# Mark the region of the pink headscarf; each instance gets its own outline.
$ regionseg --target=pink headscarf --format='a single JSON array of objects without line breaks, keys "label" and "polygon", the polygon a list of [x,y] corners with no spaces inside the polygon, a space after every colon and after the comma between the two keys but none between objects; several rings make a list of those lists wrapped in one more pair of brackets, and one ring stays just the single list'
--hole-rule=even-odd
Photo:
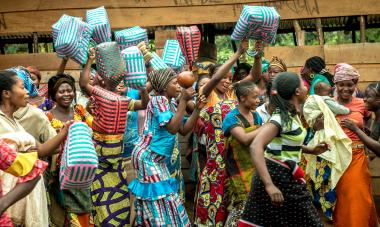
[{"label": "pink headscarf", "polygon": [[348,64],[344,63],[340,63],[336,65],[334,71],[334,83],[345,81],[358,79],[360,76],[358,71],[352,66]]}]

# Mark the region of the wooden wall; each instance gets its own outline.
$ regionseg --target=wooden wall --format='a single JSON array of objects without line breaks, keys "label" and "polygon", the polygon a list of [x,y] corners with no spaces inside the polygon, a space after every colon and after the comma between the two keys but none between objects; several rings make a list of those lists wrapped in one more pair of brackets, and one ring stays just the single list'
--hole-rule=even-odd
[{"label": "wooden wall", "polygon": [[137,25],[142,26],[155,26],[189,24],[219,23],[232,22],[236,22],[244,5],[256,5],[275,6],[283,19],[293,19],[363,15],[378,14],[380,11],[380,5],[378,0],[363,0],[359,1],[345,0],[243,0],[114,0],[110,1],[102,0],[27,0],[18,0],[6,1],[0,1],[0,34],[39,32],[50,32],[52,24],[56,22],[60,17],[64,13],[74,16],[85,17],[85,10],[104,5],[106,7],[111,23],[112,29],[122,29],[128,27]]}]

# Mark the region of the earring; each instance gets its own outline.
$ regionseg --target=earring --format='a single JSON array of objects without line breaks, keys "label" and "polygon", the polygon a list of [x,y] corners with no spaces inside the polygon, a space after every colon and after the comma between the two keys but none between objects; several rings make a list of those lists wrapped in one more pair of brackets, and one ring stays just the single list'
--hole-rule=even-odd
[{"label": "earring", "polygon": [[313,79],[315,75],[316,74],[310,74],[310,78]]}]

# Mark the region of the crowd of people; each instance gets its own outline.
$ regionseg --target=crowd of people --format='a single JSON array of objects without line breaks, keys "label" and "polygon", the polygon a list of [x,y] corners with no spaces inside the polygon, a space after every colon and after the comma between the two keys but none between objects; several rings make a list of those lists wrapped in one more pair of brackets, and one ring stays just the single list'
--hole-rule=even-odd
[{"label": "crowd of people", "polygon": [[[346,63],[337,64],[330,72],[322,58],[317,56],[307,59],[299,75],[288,71],[286,64],[279,55],[266,60],[262,57],[263,43],[257,42],[253,49],[257,53],[252,64],[236,63],[249,48],[246,39],[224,64],[216,64],[214,60],[200,58],[191,69],[196,81],[193,87],[181,88],[177,79],[178,75],[170,68],[155,70],[147,63],[148,81],[145,88],[135,90],[99,76],[94,63],[94,51],[90,48],[88,61],[80,72],[78,91],[74,77],[64,72],[68,59],[63,59],[56,75],[49,78],[47,85],[41,85],[41,74],[36,66],[23,67],[19,66],[0,72],[0,226],[227,226],[323,226],[323,220],[337,226],[378,226],[377,216],[371,189],[371,178],[368,165],[368,154],[380,155],[380,82],[371,83],[362,94],[358,88],[360,77],[358,70]],[[83,122],[93,129],[93,140],[99,163],[91,188],[60,189],[59,172],[64,143],[69,127],[75,120]],[[181,170],[181,155],[178,135],[190,135],[191,180],[197,183],[195,198],[185,198],[184,179]],[[190,218],[185,207],[186,199],[195,201],[194,218]]]}]

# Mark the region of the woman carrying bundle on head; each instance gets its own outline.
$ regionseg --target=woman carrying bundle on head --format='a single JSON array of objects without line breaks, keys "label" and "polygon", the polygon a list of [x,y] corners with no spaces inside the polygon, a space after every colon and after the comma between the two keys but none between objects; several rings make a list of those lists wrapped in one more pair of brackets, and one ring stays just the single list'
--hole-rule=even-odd
[{"label": "woman carrying bundle on head", "polygon": [[315,148],[310,148],[302,145],[307,131],[303,127],[299,116],[301,105],[305,101],[307,90],[303,84],[300,77],[296,74],[287,72],[278,74],[273,82],[272,93],[270,97],[270,102],[274,104],[276,108],[269,122],[261,127],[259,133],[255,138],[250,148],[251,154],[256,170],[252,180],[253,184],[240,221],[238,226],[323,226],[317,212],[313,206],[312,201],[303,178],[304,174],[298,165],[301,152],[318,155],[329,149],[326,143],[320,143]]},{"label": "woman carrying bundle on head", "polygon": [[[50,176],[48,188],[48,192],[50,197],[50,208],[51,224],[59,226],[94,226],[92,214],[93,209],[91,197],[89,189],[60,189],[59,172],[64,147],[62,143],[60,153],[58,156],[54,156],[51,162]],[[70,120],[81,121],[85,123],[90,127],[92,126],[93,117],[86,111],[85,107],[79,104],[76,104],[76,92],[75,81],[73,77],[67,74],[62,73],[51,77],[48,82],[48,93],[49,99],[55,102],[55,106],[48,112],[46,114],[53,128],[58,132],[63,128],[65,122]]]},{"label": "woman carrying bundle on head", "polygon": [[[194,88],[181,89],[177,81],[177,75],[170,69],[160,69],[149,74],[151,84],[157,95],[152,97],[148,105],[144,132],[139,141],[132,154],[132,158],[137,178],[130,183],[129,188],[136,198],[136,208],[137,224],[140,226],[161,226],[165,225],[178,226],[190,226],[190,222],[185,209],[178,193],[179,183],[171,177],[167,164],[167,159],[171,159],[173,151],[178,139],[177,133],[184,135],[191,131],[199,114],[205,103],[205,97],[198,97],[197,105],[191,116],[184,123],[184,116],[187,102],[194,97],[195,93]],[[178,106],[175,105],[175,100],[180,94]]]},{"label": "woman carrying bundle on head", "polygon": [[99,164],[94,181],[91,188],[92,199],[95,210],[95,216],[94,218],[96,226],[126,226],[130,225],[130,209],[128,185],[123,154],[123,138],[126,125],[126,118],[128,111],[135,111],[145,109],[149,100],[148,92],[144,89],[140,90],[141,100],[134,100],[128,97],[117,95],[116,88],[118,84],[106,78],[102,78],[99,82],[100,86],[90,84],[90,71],[92,62],[95,58],[93,50],[91,48],[89,58],[80,76],[79,85],[92,98],[94,107],[93,112],[94,117],[92,126],[93,132],[93,139],[96,145],[96,149],[98,156]]},{"label": "woman carrying bundle on head", "polygon": [[223,129],[226,140],[225,150],[226,156],[226,190],[228,203],[229,215],[227,220],[225,226],[236,226],[244,209],[245,200],[247,200],[251,185],[252,176],[255,169],[250,158],[249,150],[249,146],[260,130],[258,129],[262,123],[260,116],[255,111],[255,110],[259,103],[259,89],[252,81],[244,81],[234,85],[234,90],[239,102],[237,107],[227,114],[223,122]]}]

